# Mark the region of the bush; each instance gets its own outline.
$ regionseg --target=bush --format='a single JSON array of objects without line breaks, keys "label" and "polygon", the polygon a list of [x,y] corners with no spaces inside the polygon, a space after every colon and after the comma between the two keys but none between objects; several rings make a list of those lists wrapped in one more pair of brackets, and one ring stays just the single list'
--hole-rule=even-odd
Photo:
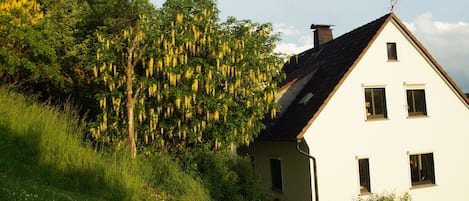
[{"label": "bush", "polygon": [[191,172],[196,175],[199,175],[203,183],[208,190],[213,200],[220,201],[242,201],[247,200],[254,201],[271,200],[263,190],[260,181],[254,171],[249,159],[243,157],[231,155],[226,152],[213,152],[195,149],[182,154],[182,164],[186,171]]},{"label": "bush", "polygon": [[393,193],[389,194],[383,193],[385,194],[374,194],[367,196],[361,196],[357,197],[356,201],[411,201],[411,198],[409,194],[407,193],[401,196],[395,196],[397,195]]},{"label": "bush", "polygon": [[178,163],[174,161],[174,159],[166,155],[155,153],[156,154],[146,157],[142,156],[138,159],[139,161],[138,169],[139,173],[151,187],[150,191],[151,191],[158,196],[157,198],[161,200],[193,201],[210,201],[211,199],[209,194],[201,182],[198,178],[184,172]]}]

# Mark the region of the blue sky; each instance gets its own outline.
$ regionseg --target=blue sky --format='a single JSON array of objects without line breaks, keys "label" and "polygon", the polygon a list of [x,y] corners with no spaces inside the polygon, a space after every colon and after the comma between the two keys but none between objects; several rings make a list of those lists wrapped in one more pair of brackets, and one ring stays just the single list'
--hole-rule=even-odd
[{"label": "blue sky", "polygon": [[[354,1],[346,0],[239,0],[218,0],[218,6],[221,20],[225,20],[229,16],[233,16],[239,19],[249,19],[256,22],[265,23],[273,23],[275,32],[281,32],[282,41],[277,44],[277,51],[289,54],[298,53],[312,47],[313,35],[310,29],[310,24],[334,24],[334,37],[339,36],[390,12],[391,6],[390,0],[358,0]],[[397,16],[407,24],[408,28],[412,30],[417,37],[450,75],[465,92],[469,94],[469,0],[398,0],[394,10]],[[161,7],[165,0],[151,0],[157,7]]]}]

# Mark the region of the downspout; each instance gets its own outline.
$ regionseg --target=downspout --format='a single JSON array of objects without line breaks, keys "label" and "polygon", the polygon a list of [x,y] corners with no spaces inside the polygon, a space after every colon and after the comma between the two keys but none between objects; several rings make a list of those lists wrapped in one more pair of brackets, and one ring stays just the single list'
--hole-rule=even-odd
[{"label": "downspout", "polygon": [[297,143],[296,147],[298,152],[311,159],[313,163],[313,172],[314,176],[313,177],[314,183],[315,197],[315,201],[319,201],[318,183],[317,175],[317,171],[316,158],[308,153],[300,149],[300,144],[302,140],[303,139],[297,139]]}]

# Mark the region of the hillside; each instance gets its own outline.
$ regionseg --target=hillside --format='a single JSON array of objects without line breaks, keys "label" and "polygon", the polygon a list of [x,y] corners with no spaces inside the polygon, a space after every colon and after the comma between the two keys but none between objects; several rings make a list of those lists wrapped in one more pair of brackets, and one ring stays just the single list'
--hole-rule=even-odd
[{"label": "hillside", "polygon": [[23,96],[0,89],[0,133],[0,194],[0,200],[161,200],[211,200],[201,184],[180,170],[179,166],[166,157],[156,156],[150,159],[130,160],[122,153],[109,154],[99,153],[88,147],[80,140],[84,127],[83,125],[68,107],[60,109],[29,100]]}]

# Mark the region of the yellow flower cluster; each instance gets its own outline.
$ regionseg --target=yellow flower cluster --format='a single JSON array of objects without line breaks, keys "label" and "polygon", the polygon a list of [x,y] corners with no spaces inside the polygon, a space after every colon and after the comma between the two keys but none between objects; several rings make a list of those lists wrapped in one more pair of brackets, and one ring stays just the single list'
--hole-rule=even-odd
[{"label": "yellow flower cluster", "polygon": [[[40,4],[38,3],[34,0],[8,0],[0,2],[0,14],[12,17],[14,16],[10,14],[13,11],[19,11],[24,17],[25,18],[19,17],[21,18],[13,18],[11,22],[13,24],[17,26],[21,26],[34,25],[40,21],[44,16],[44,15],[40,10]],[[28,21],[23,21],[26,19]]]}]

